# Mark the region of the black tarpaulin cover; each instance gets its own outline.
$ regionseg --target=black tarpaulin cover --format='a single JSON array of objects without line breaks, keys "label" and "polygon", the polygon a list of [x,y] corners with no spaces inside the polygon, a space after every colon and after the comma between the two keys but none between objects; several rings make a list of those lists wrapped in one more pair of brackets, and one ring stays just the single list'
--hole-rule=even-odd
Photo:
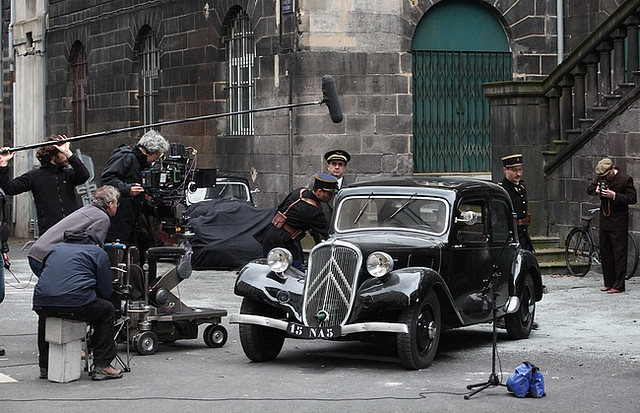
[{"label": "black tarpaulin cover", "polygon": [[275,210],[257,208],[248,202],[239,200],[219,199],[214,199],[197,203],[188,207],[186,211],[189,226],[193,228],[195,235],[190,241],[193,249],[192,262],[193,269],[197,270],[212,269],[237,269],[254,259],[262,257],[262,246],[252,237],[258,230],[269,224],[275,213]]}]

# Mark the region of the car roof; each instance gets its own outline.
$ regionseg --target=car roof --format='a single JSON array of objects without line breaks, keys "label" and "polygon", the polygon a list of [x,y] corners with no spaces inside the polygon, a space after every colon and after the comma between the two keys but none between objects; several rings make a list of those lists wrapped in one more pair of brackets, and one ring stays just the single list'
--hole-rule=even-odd
[{"label": "car roof", "polygon": [[504,189],[492,182],[478,179],[468,178],[446,177],[427,177],[420,176],[416,177],[388,178],[359,182],[348,185],[340,191],[339,195],[353,195],[359,193],[369,193],[377,188],[382,192],[397,193],[406,193],[413,191],[423,194],[438,192],[456,192],[462,195],[469,192],[505,194]]}]

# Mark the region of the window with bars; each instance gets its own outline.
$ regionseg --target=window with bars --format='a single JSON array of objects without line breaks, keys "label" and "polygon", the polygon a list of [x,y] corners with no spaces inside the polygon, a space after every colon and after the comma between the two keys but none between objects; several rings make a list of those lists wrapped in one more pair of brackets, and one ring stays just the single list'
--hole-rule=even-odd
[{"label": "window with bars", "polygon": [[148,28],[140,37],[140,48],[139,52],[140,72],[140,85],[138,98],[140,103],[141,115],[141,119],[144,125],[152,124],[157,122],[157,115],[156,110],[158,91],[159,67],[159,54],[156,45],[156,41],[154,33]]},{"label": "window with bars", "polygon": [[81,43],[76,43],[72,50],[71,62],[72,84],[72,96],[73,132],[76,137],[86,133],[86,115],[88,107],[87,92],[88,71],[86,54]]},{"label": "window with bars", "polygon": [[[247,14],[242,11],[229,21],[229,30],[226,45],[228,69],[228,103],[230,112],[239,112],[253,109],[254,80],[253,69],[255,50],[253,33]],[[253,113],[242,113],[229,116],[229,135],[252,135],[254,132]]]}]

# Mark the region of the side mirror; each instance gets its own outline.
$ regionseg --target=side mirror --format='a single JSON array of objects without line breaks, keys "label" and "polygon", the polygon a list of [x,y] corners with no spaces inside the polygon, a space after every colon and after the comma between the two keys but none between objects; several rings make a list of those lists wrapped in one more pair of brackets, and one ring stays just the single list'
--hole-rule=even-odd
[{"label": "side mirror", "polygon": [[478,217],[476,213],[473,211],[463,211],[460,217],[456,217],[455,219],[455,223],[463,223],[469,226],[474,225],[477,221]]}]

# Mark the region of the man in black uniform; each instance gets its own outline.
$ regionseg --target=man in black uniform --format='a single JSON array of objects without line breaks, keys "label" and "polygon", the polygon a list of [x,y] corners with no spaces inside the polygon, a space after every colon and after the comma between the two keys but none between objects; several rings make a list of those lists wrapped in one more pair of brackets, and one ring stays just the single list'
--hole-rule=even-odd
[{"label": "man in black uniform", "polygon": [[504,178],[499,184],[507,191],[510,197],[516,217],[517,228],[519,241],[522,248],[533,252],[534,250],[528,231],[530,223],[531,217],[527,204],[527,195],[525,182],[521,179],[523,171],[523,154],[513,154],[502,158]]},{"label": "man in black uniform", "polygon": [[328,238],[329,224],[320,206],[321,202],[327,202],[331,200],[337,190],[337,179],[329,174],[317,174],[314,179],[314,185],[312,190],[302,187],[291,192],[277,208],[277,213],[271,223],[254,235],[255,239],[262,245],[265,256],[272,249],[276,247],[283,247],[290,251],[293,257],[293,266],[303,271],[303,263],[304,259],[302,247],[300,240],[304,237],[307,230],[311,230],[319,234],[324,239]]},{"label": "man in black uniform", "polygon": [[[344,150],[338,149],[336,150],[332,150],[324,154],[324,160],[325,158],[328,173],[336,178],[337,182],[337,189],[340,190],[345,185],[344,174],[347,169],[347,165],[351,158],[350,154]],[[328,222],[330,223],[334,212],[334,203],[332,199],[329,202],[322,204],[322,208],[325,213]],[[318,238],[317,234],[314,234],[314,239]]]},{"label": "man in black uniform", "polygon": [[611,158],[603,158],[598,163],[595,170],[597,176],[588,186],[587,191],[588,195],[600,195],[600,210],[599,233],[600,248],[604,285],[600,290],[609,293],[620,293],[625,291],[625,277],[627,270],[628,236],[629,216],[629,205],[637,203],[637,194],[632,177],[616,168]]}]

